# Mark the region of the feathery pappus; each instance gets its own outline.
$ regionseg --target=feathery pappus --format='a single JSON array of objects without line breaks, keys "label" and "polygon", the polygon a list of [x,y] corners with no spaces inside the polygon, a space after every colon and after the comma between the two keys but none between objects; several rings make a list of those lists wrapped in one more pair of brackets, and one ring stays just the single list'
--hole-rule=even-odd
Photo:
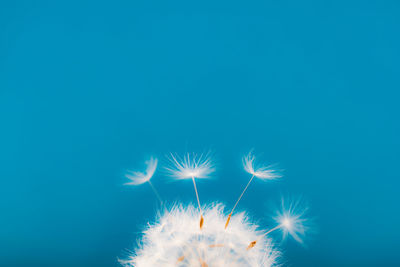
[{"label": "feathery pappus", "polygon": [[256,162],[256,158],[251,150],[246,156],[244,156],[242,160],[245,171],[254,176],[260,179],[265,180],[271,180],[276,179],[281,177],[276,171],[276,170],[271,169],[271,166],[265,165],[258,165]]},{"label": "feathery pappus", "polygon": [[132,181],[125,183],[125,185],[137,185],[142,184],[146,182],[149,182],[150,180],[153,176],[157,167],[158,161],[158,159],[156,158],[151,157],[148,161],[145,162],[146,168],[147,169],[143,172],[135,171],[128,171],[128,172],[125,176],[130,180]]},{"label": "feathery pappus", "polygon": [[163,202],[161,196],[153,185],[150,180],[153,176],[157,168],[158,160],[159,159],[151,157],[148,161],[145,162],[146,168],[145,172],[133,171],[128,171],[128,172],[125,176],[132,181],[129,182],[124,184],[127,185],[139,185],[147,182],[148,183],[155,194],[157,198],[160,202],[162,204]]},{"label": "feathery pappus", "polygon": [[164,168],[169,172],[170,176],[174,178],[179,180],[186,179],[190,179],[193,177],[202,179],[203,178],[210,178],[210,176],[215,170],[215,166],[211,158],[210,153],[197,155],[193,153],[187,153],[181,157],[177,155],[171,153],[169,157],[170,163],[171,161],[171,166]]},{"label": "feathery pappus", "polygon": [[281,208],[277,210],[276,214],[273,219],[282,227],[283,239],[290,235],[294,238],[297,242],[302,243],[304,242],[304,237],[306,233],[310,228],[310,220],[306,216],[308,211],[308,207],[301,198],[292,201],[282,198],[281,203]]}]

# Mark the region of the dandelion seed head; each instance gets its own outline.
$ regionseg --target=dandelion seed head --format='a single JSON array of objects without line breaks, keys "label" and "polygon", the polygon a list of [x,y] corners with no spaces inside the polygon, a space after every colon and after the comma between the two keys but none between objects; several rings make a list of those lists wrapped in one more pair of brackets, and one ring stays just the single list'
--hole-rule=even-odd
[{"label": "dandelion seed head", "polygon": [[168,210],[150,181],[157,167],[157,159],[153,158],[146,162],[146,170],[142,172],[131,172],[125,176],[132,181],[126,184],[141,184],[148,181],[163,205],[163,211],[159,212],[156,221],[145,228],[136,249],[120,262],[124,267],[151,267],[155,266],[172,267],[222,267],[226,266],[235,267],[247,266],[260,267],[280,266],[278,262],[281,253],[273,246],[270,234],[275,231],[282,231],[284,239],[289,235],[302,244],[305,233],[309,228],[309,220],[305,218],[306,206],[300,201],[282,201],[282,206],[273,218],[276,222],[275,227],[269,227],[269,231],[260,231],[244,212],[238,213],[233,212],[254,177],[266,180],[280,178],[278,174],[268,166],[255,164],[255,157],[251,152],[243,158],[244,170],[253,175],[229,214],[224,213],[224,206],[218,202],[203,207],[200,202],[195,180],[199,178],[208,178],[216,170],[209,154],[202,155],[186,154],[181,158],[175,154],[170,154],[170,166],[166,168],[170,175],[176,179],[192,179],[198,206],[178,204]]},{"label": "dandelion seed head", "polygon": [[215,171],[215,167],[213,163],[209,154],[202,154],[198,157],[196,154],[192,154],[186,153],[181,159],[178,155],[171,154],[169,158],[172,166],[165,168],[169,172],[171,176],[178,180],[192,178],[192,177],[197,178],[210,178],[210,175]]},{"label": "dandelion seed head", "polygon": [[132,180],[124,185],[138,185],[150,181],[150,180],[154,174],[157,167],[158,162],[157,158],[155,158],[151,157],[148,161],[145,162],[146,168],[147,169],[143,172],[133,171],[127,171],[129,172],[125,175],[128,179]]},{"label": "dandelion seed head", "polygon": [[258,178],[265,180],[270,180],[282,177],[278,174],[277,174],[275,170],[270,169],[271,166],[269,166],[261,165],[257,166],[255,161],[256,159],[251,150],[247,155],[243,157],[243,164],[245,171],[253,175]]},{"label": "dandelion seed head", "polygon": [[[238,213],[232,216],[230,225],[228,229],[224,229],[226,217],[223,211],[224,205],[217,203],[203,208],[203,215],[205,219],[204,227],[200,230],[198,226],[199,212],[195,206],[176,205],[172,209],[159,216],[155,223],[151,224],[145,229],[138,249],[125,260],[120,261],[124,267],[149,267],[154,266],[195,267],[208,266],[219,267],[228,266],[233,267],[246,266],[263,267],[275,266],[279,253],[273,246],[270,238],[263,236],[262,232],[257,230],[257,225],[251,222],[245,213]],[[257,245],[250,250],[246,250],[249,243],[254,240],[258,240]]]}]

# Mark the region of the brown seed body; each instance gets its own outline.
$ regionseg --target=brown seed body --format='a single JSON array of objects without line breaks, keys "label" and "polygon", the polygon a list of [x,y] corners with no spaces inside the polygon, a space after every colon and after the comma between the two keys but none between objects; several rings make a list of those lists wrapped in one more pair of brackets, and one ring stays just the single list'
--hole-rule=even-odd
[{"label": "brown seed body", "polygon": [[202,229],[203,228],[204,220],[203,216],[201,214],[200,223],[200,229]]},{"label": "brown seed body", "polygon": [[211,248],[222,247],[226,246],[223,244],[213,244],[208,246]]},{"label": "brown seed body", "polygon": [[198,259],[200,260],[201,267],[208,267],[208,265],[202,258]]},{"label": "brown seed body", "polygon": [[251,249],[252,248],[256,245],[257,241],[252,241],[247,248],[247,250]]},{"label": "brown seed body", "polygon": [[232,214],[231,212],[228,217],[225,225],[225,229],[228,227]]}]

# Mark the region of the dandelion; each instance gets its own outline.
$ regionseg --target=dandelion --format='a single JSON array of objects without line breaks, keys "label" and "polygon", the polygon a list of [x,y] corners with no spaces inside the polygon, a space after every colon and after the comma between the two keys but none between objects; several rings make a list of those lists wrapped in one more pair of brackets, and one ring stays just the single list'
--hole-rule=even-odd
[{"label": "dandelion", "polygon": [[282,177],[273,170],[269,168],[272,166],[267,166],[263,165],[259,166],[255,166],[255,157],[250,150],[249,154],[243,157],[243,164],[245,171],[252,175],[249,181],[236,202],[229,215],[228,216],[225,226],[225,230],[228,226],[230,221],[230,219],[236,207],[247,190],[254,177],[256,177],[263,180],[271,180]]},{"label": "dandelion", "polygon": [[158,159],[156,158],[151,157],[148,161],[145,162],[146,168],[145,172],[132,171],[128,171],[128,172],[125,176],[132,181],[124,184],[127,185],[139,185],[147,182],[151,187],[156,196],[162,205],[163,202],[158,192],[151,182],[150,180],[153,176],[157,167],[158,161]]},{"label": "dandelion", "polygon": [[195,178],[209,178],[211,173],[215,170],[214,166],[212,162],[209,154],[203,155],[202,153],[198,158],[195,154],[189,155],[191,154],[187,154],[182,158],[180,158],[171,154],[170,159],[174,167],[166,168],[174,178],[179,179],[192,179],[193,184],[200,213],[200,229],[203,227],[204,221],[200,202],[197,188]]},{"label": "dandelion", "polygon": [[[264,267],[281,266],[279,260],[281,253],[275,248],[270,234],[278,230],[282,231],[284,239],[290,235],[297,241],[301,243],[309,224],[305,216],[307,209],[300,201],[282,201],[282,207],[278,210],[273,218],[275,222],[275,226],[266,231],[261,230],[249,217],[245,212],[233,213],[240,200],[254,177],[262,179],[274,179],[280,177],[267,166],[254,166],[255,158],[251,152],[242,159],[244,167],[252,176],[230,213],[227,220],[224,205],[218,202],[201,207],[195,179],[209,178],[215,168],[208,154],[197,157],[193,154],[187,154],[182,158],[171,154],[170,158],[172,165],[167,169],[173,177],[179,180],[186,179],[192,179],[198,205],[191,205],[175,204],[170,209],[164,208],[153,223],[148,223],[140,240],[138,248],[124,259],[118,261],[125,267],[151,267],[155,266],[172,267],[221,267],[225,266],[236,267],[248,266],[257,267]],[[127,184],[141,184],[147,182],[151,185],[150,180],[157,168],[157,159],[152,158],[146,162],[147,167],[145,172],[133,172],[127,177],[133,181]],[[200,209],[200,229],[198,225],[198,217]],[[208,218],[206,223],[204,217]]]},{"label": "dandelion", "polygon": [[[196,208],[192,205],[186,206],[180,205],[176,205],[166,214],[161,214],[155,223],[149,225],[143,234],[140,248],[132,255],[130,255],[128,259],[120,261],[124,267],[148,267],[152,266],[181,267],[185,266],[206,267],[204,266],[217,267],[227,266],[234,267],[248,266],[259,267],[267,267],[274,266],[280,254],[273,246],[271,239],[263,236],[262,232],[257,231],[257,225],[251,222],[246,213],[239,213],[232,216],[230,229],[226,231],[222,231],[225,221],[224,206],[219,203],[214,203],[204,208],[204,214],[207,218],[207,222],[201,230],[197,227],[196,213],[197,214]],[[246,250],[247,243],[255,239],[259,240],[260,245],[249,251]]]}]

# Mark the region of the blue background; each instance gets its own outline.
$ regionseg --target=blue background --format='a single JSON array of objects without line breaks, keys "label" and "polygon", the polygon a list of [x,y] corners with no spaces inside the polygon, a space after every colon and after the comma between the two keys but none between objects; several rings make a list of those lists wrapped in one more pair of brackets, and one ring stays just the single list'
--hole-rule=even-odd
[{"label": "blue background", "polygon": [[[163,159],[168,152],[202,152],[212,149],[219,166],[214,179],[198,183],[202,202],[219,200],[232,205],[249,177],[241,168],[241,156],[253,147],[269,163],[277,163],[284,175],[284,180],[268,183],[254,182],[238,208],[248,210],[255,219],[269,218],[268,205],[278,202],[280,194],[303,195],[309,202],[318,230],[304,248],[289,239],[283,246],[285,263],[294,266],[393,266],[400,264],[399,166],[400,132],[399,119],[400,3],[395,1],[137,1],[2,1],[0,5],[0,111],[1,121],[0,144],[0,266],[117,266],[116,257],[124,257],[135,246],[141,227],[154,217],[158,202],[148,186],[124,187],[126,169],[141,169],[147,156],[154,155]],[[170,182],[161,171],[152,180],[162,196],[170,201],[195,201],[190,182]]]}]

